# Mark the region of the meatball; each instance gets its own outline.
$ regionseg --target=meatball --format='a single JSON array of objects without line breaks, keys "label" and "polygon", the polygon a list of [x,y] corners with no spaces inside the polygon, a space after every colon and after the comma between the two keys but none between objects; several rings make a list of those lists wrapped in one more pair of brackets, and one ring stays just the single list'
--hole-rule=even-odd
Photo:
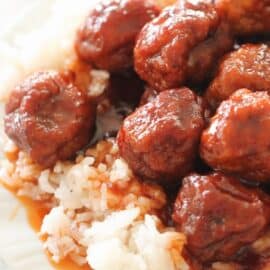
[{"label": "meatball", "polygon": [[232,40],[227,25],[222,21],[222,17],[217,11],[214,5],[211,3],[199,1],[196,5],[187,0],[164,9],[158,17],[144,26],[138,37],[134,52],[134,59],[136,72],[155,89],[160,91],[181,86],[186,83],[191,84],[198,84],[209,78],[218,58],[228,51],[232,46]]},{"label": "meatball", "polygon": [[242,46],[237,50],[226,55],[220,64],[216,77],[212,82],[206,92],[206,98],[209,104],[213,109],[217,108],[221,101],[228,99],[232,93],[241,88],[246,88],[251,89],[254,91],[270,91],[270,48],[264,44],[253,45],[251,44],[247,44]]},{"label": "meatball", "polygon": [[96,6],[96,8],[91,11],[84,23],[78,32],[75,46],[78,56],[98,68],[105,69],[111,71],[116,71],[124,69],[133,65],[133,52],[136,36],[144,25],[158,15],[159,9],[149,0],[111,0],[109,1],[104,1]]},{"label": "meatball", "polygon": [[186,235],[187,239],[187,247],[190,252],[203,262],[223,260],[230,260],[242,247],[250,244],[260,237],[265,230],[270,220],[270,198],[261,191],[255,188],[247,187],[240,183],[237,178],[227,176],[220,173],[214,173],[204,176],[196,174],[192,174],[183,179],[183,185],[178,194],[174,207],[173,218],[178,229]]},{"label": "meatball", "polygon": [[139,107],[135,112],[126,118],[118,134],[118,143],[120,154],[128,163],[135,173],[145,179],[149,179],[163,183],[170,183],[180,178],[192,169],[193,163],[197,153],[198,144],[201,133],[204,126],[203,107],[200,100],[192,91],[187,88],[168,90],[161,93],[153,100],[143,106]]},{"label": "meatball", "polygon": [[27,78],[13,90],[6,105],[5,126],[5,132],[14,142],[20,149],[28,153],[34,161],[45,167],[50,167],[58,160],[69,159],[77,151],[87,144],[90,138],[93,129],[95,118],[95,107],[90,102],[85,92],[80,90],[74,83],[74,78],[73,73],[69,72],[43,71],[35,73]]},{"label": "meatball", "polygon": [[227,20],[229,21],[232,28],[235,34],[241,36],[258,34],[265,33],[270,33],[270,1],[268,0],[215,0],[217,7],[222,10],[226,13]]},{"label": "meatball", "polygon": [[202,133],[200,150],[201,156],[207,164],[216,169],[225,172],[235,174],[245,179],[253,181],[270,181],[270,134],[268,134],[270,131],[270,95],[266,92],[252,92],[246,89],[240,89],[233,94],[228,101],[223,101],[217,111],[216,115],[211,119],[210,126]]}]

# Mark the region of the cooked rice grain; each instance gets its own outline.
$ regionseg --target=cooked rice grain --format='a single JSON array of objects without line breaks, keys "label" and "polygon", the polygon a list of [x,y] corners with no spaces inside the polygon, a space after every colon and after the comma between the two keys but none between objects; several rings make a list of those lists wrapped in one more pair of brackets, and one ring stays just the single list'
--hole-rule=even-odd
[{"label": "cooked rice grain", "polygon": [[[17,191],[18,196],[27,196],[37,201],[49,203],[54,206],[48,215],[44,218],[41,230],[41,236],[45,239],[44,248],[52,254],[52,258],[56,263],[68,257],[80,264],[88,263],[94,269],[101,270],[110,268],[125,269],[129,264],[129,269],[143,270],[172,269],[188,269],[181,255],[181,251],[185,241],[183,235],[176,232],[171,228],[165,228],[156,216],[166,203],[166,197],[164,191],[158,185],[142,182],[134,176],[125,161],[119,157],[117,145],[114,138],[99,142],[95,147],[87,149],[84,154],[79,154],[75,161],[58,161],[54,167],[50,169],[43,170],[30,159],[27,154],[20,151],[9,142],[6,154],[6,159],[2,166],[1,177],[5,183]],[[102,254],[109,254],[105,261]],[[113,248],[114,252],[107,252],[108,248]]]}]

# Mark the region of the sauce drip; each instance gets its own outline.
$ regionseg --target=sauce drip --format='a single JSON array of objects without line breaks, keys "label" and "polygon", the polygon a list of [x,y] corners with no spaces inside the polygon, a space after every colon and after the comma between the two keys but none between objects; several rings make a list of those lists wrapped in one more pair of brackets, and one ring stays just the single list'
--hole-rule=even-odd
[{"label": "sauce drip", "polygon": [[[71,259],[68,258],[62,261],[58,264],[55,263],[50,260],[51,265],[57,270],[90,270],[90,267],[86,265],[84,266],[79,266],[74,263]],[[48,256],[50,256],[49,254]]]},{"label": "sauce drip", "polygon": [[[43,219],[45,216],[51,210],[46,207],[44,203],[34,201],[31,199],[26,197],[18,196],[16,194],[16,190],[12,189],[4,184],[4,187],[12,193],[18,199],[25,209],[26,211],[27,217],[29,224],[34,231],[38,233],[40,231]],[[48,258],[51,265],[57,270],[90,270],[90,267],[86,265],[84,266],[79,266],[69,258],[67,258],[63,260],[58,264],[52,261],[51,256],[50,254],[46,252],[46,254]],[[41,240],[42,242],[42,237]]]}]

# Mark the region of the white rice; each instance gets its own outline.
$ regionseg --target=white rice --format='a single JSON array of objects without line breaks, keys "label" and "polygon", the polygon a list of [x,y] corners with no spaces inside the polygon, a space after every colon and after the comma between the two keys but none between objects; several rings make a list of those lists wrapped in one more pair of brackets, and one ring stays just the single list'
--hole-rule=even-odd
[{"label": "white rice", "polygon": [[[185,242],[183,235],[170,230],[163,229],[161,233],[158,229],[161,225],[159,220],[154,216],[146,215],[143,220],[139,218],[140,212],[140,208],[131,208],[133,209],[115,212],[106,217],[104,221],[92,223],[91,228],[83,228],[81,231],[82,236],[81,241],[82,246],[85,246],[87,250],[87,261],[93,269],[102,270],[112,269],[123,270],[129,269],[140,270],[171,270],[178,269],[185,270],[189,268],[181,256],[173,257],[173,251],[180,254]],[[54,255],[54,260],[58,260],[67,254],[61,254],[61,250],[73,253],[78,251],[77,247],[72,238],[67,236],[71,233],[69,231],[71,221],[64,213],[63,207],[56,207],[51,212],[44,220],[41,232],[52,236],[47,241],[45,245]],[[68,248],[62,248],[68,245]]]},{"label": "white rice", "polygon": [[34,71],[46,69],[50,68],[61,69],[70,65],[75,56],[73,47],[75,34],[78,27],[83,21],[91,7],[95,6],[98,0],[50,0],[44,1],[42,0],[35,3],[32,9],[25,13],[23,17],[19,21],[14,23],[9,32],[1,36],[0,43],[0,79],[1,83],[0,94],[0,98],[5,99],[14,85],[28,74]]},{"label": "white rice", "polygon": [[[87,251],[87,259],[92,268],[100,270],[115,269],[124,270],[128,269],[141,270],[157,270],[190,269],[183,260],[177,261],[172,257],[172,242],[178,253],[182,250],[185,240],[182,234],[169,231],[160,232],[157,227],[159,222],[155,216],[146,215],[144,220],[136,222],[136,219],[140,214],[138,207],[133,209],[117,212],[108,217],[102,222],[97,222],[93,224],[91,228],[85,231],[86,242],[88,246]],[[113,255],[104,260],[104,254],[111,254]]]},{"label": "white rice", "polygon": [[[48,215],[44,218],[40,234],[45,239],[44,248],[51,254],[54,261],[59,262],[68,256],[78,264],[88,264],[94,269],[101,270],[110,268],[115,269],[126,269],[128,264],[130,269],[147,270],[153,269],[184,270],[188,268],[181,254],[185,241],[184,236],[171,228],[166,228],[158,218],[157,213],[166,205],[166,197],[160,186],[141,182],[134,176],[125,161],[118,156],[118,148],[114,140],[100,141],[96,146],[85,151],[84,155],[80,154],[74,162],[59,162],[51,169],[43,170],[26,155],[9,142],[7,158],[3,163],[0,173],[0,178],[9,186],[16,189],[19,196],[27,196],[37,201],[44,202],[51,209]],[[103,259],[106,252],[106,260]]]}]

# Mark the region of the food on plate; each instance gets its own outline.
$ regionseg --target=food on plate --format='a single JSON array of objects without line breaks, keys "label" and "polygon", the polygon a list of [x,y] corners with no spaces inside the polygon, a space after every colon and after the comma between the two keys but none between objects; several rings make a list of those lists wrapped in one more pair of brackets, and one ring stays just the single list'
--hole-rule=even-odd
[{"label": "food on plate", "polygon": [[214,173],[207,175],[199,175],[194,173],[188,176],[183,179],[183,185],[178,194],[174,207],[173,217],[180,231],[186,235],[187,239],[187,247],[189,251],[203,262],[216,261],[226,261],[235,259],[239,251],[244,247],[252,243],[260,237],[265,231],[270,221],[270,197],[256,188],[247,187],[240,183],[239,179],[225,175],[221,173]]},{"label": "food on plate", "polygon": [[158,15],[159,9],[152,0],[111,0],[109,1],[104,1],[96,6],[88,15],[84,23],[78,32],[76,43],[76,50],[79,57],[98,68],[105,69],[112,71],[117,71],[133,66],[133,49],[136,37],[143,25]]},{"label": "food on plate", "polygon": [[[103,141],[99,141],[94,147],[90,147],[76,157],[76,161],[58,161],[54,167],[44,170],[33,161],[27,154],[11,144],[6,150],[8,161],[5,165],[7,176],[1,175],[6,185],[16,190],[18,195],[30,197],[38,204],[47,210],[47,214],[43,219],[40,230],[44,243],[44,247],[51,255],[52,260],[57,263],[67,258],[71,258],[78,266],[88,265],[95,269],[106,270],[110,266],[116,269],[121,265],[125,268],[142,270],[147,269],[159,270],[168,269],[181,269],[187,266],[181,254],[185,241],[184,235],[178,232],[173,228],[165,227],[158,218],[158,214],[166,204],[166,195],[160,186],[140,181],[132,172],[124,160],[120,158],[117,145],[114,139],[110,139]],[[147,239],[147,249],[152,253],[145,251],[145,239]],[[104,260],[104,252],[106,252],[106,260]],[[155,254],[160,254],[158,259]]]},{"label": "food on plate", "polygon": [[145,84],[133,70],[134,69],[130,69],[117,73],[111,74],[109,84],[107,91],[108,91],[108,96],[112,103],[116,106],[120,106],[124,104],[129,107],[131,111],[135,109],[138,105],[140,101],[141,96],[144,91],[144,84]]},{"label": "food on plate", "polygon": [[139,105],[144,105],[149,102],[154,100],[158,94],[158,91],[157,91],[151,87],[150,86],[146,86],[144,90],[144,92],[142,96],[141,97]]},{"label": "food on plate", "polygon": [[157,3],[159,7],[164,8],[175,3],[177,1],[175,0],[156,0],[155,2]]},{"label": "food on plate", "polygon": [[[144,89],[144,83],[132,69],[128,69],[121,72],[110,74],[105,71],[94,70],[94,76],[91,77],[96,83],[91,82],[88,88],[90,93],[95,93],[99,92],[99,94],[91,97],[97,105],[96,130],[94,138],[91,141],[91,145],[99,141],[99,140],[116,136],[119,129],[124,118],[132,112],[137,106]],[[98,91],[94,90],[92,89],[97,89]]]},{"label": "food on plate", "polygon": [[47,167],[55,164],[56,161],[70,158],[90,141],[94,126],[95,118],[95,105],[90,102],[86,93],[77,87],[74,83],[73,73],[69,72],[62,73],[57,71],[44,71],[35,73],[27,78],[12,91],[6,105],[5,128],[6,133],[16,144],[21,149],[28,153],[32,159],[41,165]]},{"label": "food on plate", "polygon": [[222,102],[218,109],[216,114],[211,120],[209,127],[202,133],[200,150],[201,156],[211,167],[224,172],[235,174],[245,179],[252,181],[269,181],[270,177],[270,154],[269,145],[270,143],[268,133],[270,129],[270,97],[268,93],[263,91],[253,92],[247,89],[240,89],[233,94],[228,100]]},{"label": "food on plate", "polygon": [[208,88],[205,95],[208,102],[213,109],[216,109],[221,102],[227,99],[237,90],[243,88],[247,88],[253,91],[270,91],[270,48],[265,44],[245,44],[235,51],[229,53],[222,59],[215,77]]},{"label": "food on plate", "polygon": [[254,35],[259,34],[270,33],[270,0],[246,0],[248,1],[240,0],[215,0],[216,4],[218,8],[224,11],[227,19],[236,35],[244,36],[247,35]]},{"label": "food on plate", "polygon": [[133,171],[144,178],[166,183],[172,181],[177,181],[192,169],[194,159],[198,150],[198,146],[201,133],[204,127],[204,109],[200,99],[189,88],[182,88],[180,89],[174,89],[161,92],[155,99],[138,108],[135,112],[127,117],[124,121],[117,138],[120,154],[128,163]]},{"label": "food on plate", "polygon": [[2,136],[4,156],[1,160],[0,181],[19,198],[30,198],[40,218],[38,230],[44,248],[52,261],[62,269],[61,263],[72,262],[76,265],[75,269],[120,270],[268,270],[270,263],[270,141],[269,137],[270,123],[270,67],[268,1],[256,1],[204,0],[105,0],[97,4],[94,0],[57,0],[43,23],[34,30],[0,42],[0,59],[7,63],[0,76],[2,98],[7,96],[5,117],[0,132],[7,132]]},{"label": "food on plate", "polygon": [[142,79],[146,80],[153,88],[160,91],[185,85],[187,83],[200,83],[209,77],[217,59],[230,49],[233,44],[229,29],[216,8],[212,3],[200,1],[194,3],[191,1],[183,1],[183,3],[174,5],[164,9],[158,17],[144,26],[138,37],[134,51],[135,69]]}]

